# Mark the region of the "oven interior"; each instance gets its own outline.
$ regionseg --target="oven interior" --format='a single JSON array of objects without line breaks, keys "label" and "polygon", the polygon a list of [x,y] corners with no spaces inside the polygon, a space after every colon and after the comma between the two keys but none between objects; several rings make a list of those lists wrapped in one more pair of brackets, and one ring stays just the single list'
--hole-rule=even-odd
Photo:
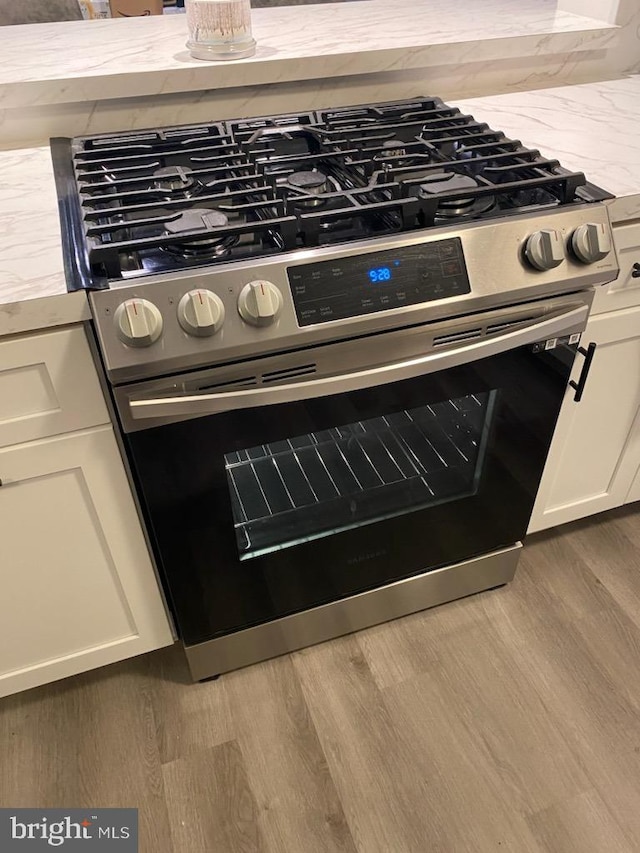
[{"label": "oven interior", "polygon": [[444,502],[473,495],[478,487],[496,393],[495,389],[422,406],[226,453],[224,463],[240,560],[247,559]]}]

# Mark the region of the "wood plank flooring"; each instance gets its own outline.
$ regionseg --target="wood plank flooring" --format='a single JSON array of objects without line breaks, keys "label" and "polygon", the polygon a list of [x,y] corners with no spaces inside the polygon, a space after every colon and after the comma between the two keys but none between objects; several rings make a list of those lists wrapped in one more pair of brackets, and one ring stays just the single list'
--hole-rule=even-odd
[{"label": "wood plank flooring", "polygon": [[640,509],[630,507],[529,538],[513,584],[221,677],[218,681],[192,686],[178,646],[0,701],[0,806],[133,806],[139,808],[142,853],[517,853],[637,853],[640,849]]}]

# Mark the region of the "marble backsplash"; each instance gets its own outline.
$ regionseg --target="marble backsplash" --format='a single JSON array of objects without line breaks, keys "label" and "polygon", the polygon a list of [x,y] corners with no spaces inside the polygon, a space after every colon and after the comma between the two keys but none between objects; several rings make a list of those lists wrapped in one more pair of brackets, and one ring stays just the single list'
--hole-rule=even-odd
[{"label": "marble backsplash", "polygon": [[[176,16],[160,16],[152,20],[86,22],[81,42],[75,44],[76,25],[54,24],[24,28],[23,39],[6,39],[8,55],[4,85],[0,85],[0,149],[42,145],[52,136],[69,136],[292,111],[405,98],[421,94],[438,95],[449,100],[610,79],[630,70],[636,53],[640,16],[637,0],[619,0],[626,15],[604,32],[592,30],[599,22],[560,14],[554,0],[519,0],[519,16],[512,20],[496,13],[507,11],[512,0],[460,0],[453,10],[445,0],[431,0],[423,6],[411,0],[374,0],[358,3],[340,0],[341,8],[316,3],[298,11],[256,9],[254,23],[260,51],[254,60],[208,66],[190,59],[184,48],[185,35]],[[48,33],[59,46],[66,37],[68,47],[54,73],[46,48],[38,49]],[[459,9],[464,1],[470,10],[480,1],[495,14],[488,19],[460,20]],[[344,24],[337,33],[332,26],[339,8]],[[154,37],[143,42],[136,34],[142,27]],[[300,32],[299,15],[309,18],[309,26]],[[100,45],[100,62],[90,62]],[[40,0],[44,3],[73,2],[77,0]],[[395,13],[390,23],[387,13],[393,6]]]},{"label": "marble backsplash", "polygon": [[525,57],[497,62],[491,60],[395,71],[269,84],[258,86],[207,90],[189,93],[162,94],[149,98],[126,98],[35,106],[25,105],[17,109],[0,109],[0,149],[45,144],[51,136],[69,136],[172,125],[298,111],[414,97],[418,95],[436,95],[450,101],[493,93],[520,91],[607,79],[607,72],[602,50],[550,56]]}]

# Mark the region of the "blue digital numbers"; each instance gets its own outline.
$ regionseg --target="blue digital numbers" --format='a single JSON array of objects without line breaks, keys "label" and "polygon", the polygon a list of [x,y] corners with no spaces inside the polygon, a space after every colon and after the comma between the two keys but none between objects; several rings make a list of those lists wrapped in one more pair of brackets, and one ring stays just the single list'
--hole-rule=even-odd
[{"label": "blue digital numbers", "polygon": [[372,269],[368,271],[369,279],[371,283],[376,283],[383,282],[391,280],[392,274],[390,267],[379,267],[381,268]]}]

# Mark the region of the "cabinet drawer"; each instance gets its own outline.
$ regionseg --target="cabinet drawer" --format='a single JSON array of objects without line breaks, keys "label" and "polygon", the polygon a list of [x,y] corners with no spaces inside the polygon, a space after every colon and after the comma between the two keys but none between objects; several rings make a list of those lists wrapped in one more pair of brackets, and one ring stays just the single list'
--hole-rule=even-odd
[{"label": "cabinet drawer", "polygon": [[0,446],[7,446],[110,422],[109,417],[83,326],[78,326],[32,335],[8,338],[0,341]]}]

